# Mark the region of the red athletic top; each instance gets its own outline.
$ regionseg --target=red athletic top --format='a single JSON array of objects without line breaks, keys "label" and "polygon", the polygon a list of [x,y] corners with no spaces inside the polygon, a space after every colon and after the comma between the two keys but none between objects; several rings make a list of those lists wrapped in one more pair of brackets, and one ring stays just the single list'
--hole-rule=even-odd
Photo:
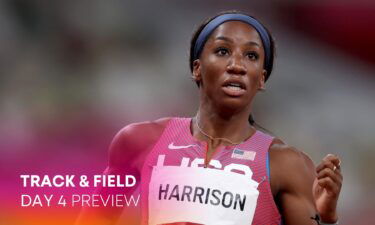
[{"label": "red athletic top", "polygon": [[204,163],[206,154],[207,144],[196,139],[192,136],[190,130],[191,118],[172,118],[166,125],[161,135],[147,154],[141,170],[141,196],[142,224],[154,225],[159,224],[194,224],[217,225],[242,225],[246,224],[265,225],[280,224],[281,218],[272,196],[267,169],[268,151],[273,139],[272,137],[259,131],[255,132],[249,139],[242,143],[234,146],[220,147],[216,150],[206,169]]}]

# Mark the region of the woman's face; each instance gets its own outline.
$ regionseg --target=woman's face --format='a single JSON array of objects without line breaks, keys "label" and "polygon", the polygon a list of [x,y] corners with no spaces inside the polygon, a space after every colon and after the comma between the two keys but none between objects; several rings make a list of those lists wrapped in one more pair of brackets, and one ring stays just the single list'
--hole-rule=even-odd
[{"label": "woman's face", "polygon": [[220,25],[210,36],[205,45],[201,54],[200,59],[194,61],[193,66],[193,73],[194,79],[200,82],[201,93],[217,105],[240,109],[250,106],[253,99],[259,88],[263,88],[266,72],[263,67],[264,63],[264,51],[261,39],[257,31],[251,26],[243,22],[237,21],[229,21]]}]

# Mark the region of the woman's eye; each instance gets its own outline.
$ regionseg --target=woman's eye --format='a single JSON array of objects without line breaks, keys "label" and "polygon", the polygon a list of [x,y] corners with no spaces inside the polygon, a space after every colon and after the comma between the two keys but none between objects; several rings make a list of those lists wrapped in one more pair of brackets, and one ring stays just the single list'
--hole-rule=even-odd
[{"label": "woman's eye", "polygon": [[230,52],[225,48],[218,48],[215,52],[217,55],[222,56],[226,55]]},{"label": "woman's eye", "polygon": [[259,56],[256,52],[249,52],[245,55],[250,59],[252,60],[256,60],[260,57]]}]

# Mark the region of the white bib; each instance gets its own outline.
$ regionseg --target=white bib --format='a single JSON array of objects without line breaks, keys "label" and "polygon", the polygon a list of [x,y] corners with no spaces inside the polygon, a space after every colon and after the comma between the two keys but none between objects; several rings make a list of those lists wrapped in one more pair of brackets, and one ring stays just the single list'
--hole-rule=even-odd
[{"label": "white bib", "polygon": [[233,172],[215,169],[198,167],[160,166],[154,166],[149,186],[149,216],[148,224],[151,225],[180,222],[188,222],[209,225],[238,225],[251,224],[253,219],[259,193],[257,189],[258,183],[245,175]]}]

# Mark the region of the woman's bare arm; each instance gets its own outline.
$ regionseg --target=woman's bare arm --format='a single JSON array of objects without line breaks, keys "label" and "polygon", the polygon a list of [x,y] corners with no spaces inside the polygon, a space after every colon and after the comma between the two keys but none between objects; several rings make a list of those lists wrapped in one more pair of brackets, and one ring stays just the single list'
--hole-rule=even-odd
[{"label": "woman's bare arm", "polygon": [[[107,175],[132,175],[136,177],[136,185],[133,187],[123,188],[99,188],[95,193],[105,196],[117,194],[124,194],[128,196],[139,194],[140,172],[145,158],[162,133],[170,118],[164,118],[159,120],[141,123],[131,124],[122,129],[114,138],[109,149],[109,161],[108,166],[104,172]],[[133,207],[124,209],[123,207],[106,207],[102,206],[97,208],[87,207],[82,210],[75,225],[111,225],[117,222],[122,213],[130,215],[121,215],[124,217],[130,219],[129,224],[140,224],[140,207]]]},{"label": "woman's bare arm", "polygon": [[[322,221],[332,223],[337,221],[336,205],[341,186],[342,179],[338,181],[340,188],[336,188],[331,195],[323,194],[316,195],[317,190],[320,186],[319,193],[326,193],[326,186],[333,186],[326,183],[328,174],[321,172],[317,175],[315,166],[310,158],[302,152],[292,147],[285,145],[281,141],[277,141],[270,149],[271,181],[273,192],[276,196],[277,203],[282,215],[285,224],[291,225],[310,224],[316,225],[317,221],[313,219],[317,215],[322,216]],[[322,171],[323,166],[317,167]],[[330,199],[329,196],[335,196]]]}]

